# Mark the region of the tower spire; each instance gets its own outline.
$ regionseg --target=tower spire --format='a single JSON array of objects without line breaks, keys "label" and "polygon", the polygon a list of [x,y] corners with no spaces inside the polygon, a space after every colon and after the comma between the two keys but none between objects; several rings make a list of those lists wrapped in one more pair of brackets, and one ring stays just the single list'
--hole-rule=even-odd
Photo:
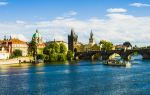
[{"label": "tower spire", "polygon": [[75,29],[71,28],[71,35],[74,35],[74,30]]},{"label": "tower spire", "polygon": [[6,41],[6,34],[4,37],[4,41]]},{"label": "tower spire", "polygon": [[89,41],[89,43],[94,43],[93,33],[91,29],[91,31]]},{"label": "tower spire", "polygon": [[90,38],[93,38],[93,33],[91,29]]},{"label": "tower spire", "polygon": [[13,39],[12,38],[10,34],[10,39],[9,40]]},{"label": "tower spire", "polygon": [[36,33],[38,33],[38,29],[36,29]]}]

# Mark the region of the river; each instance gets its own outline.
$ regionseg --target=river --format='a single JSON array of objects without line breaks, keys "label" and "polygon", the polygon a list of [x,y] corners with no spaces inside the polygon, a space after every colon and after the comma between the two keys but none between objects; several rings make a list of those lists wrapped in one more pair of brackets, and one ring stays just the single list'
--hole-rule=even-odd
[{"label": "river", "polygon": [[61,65],[57,64],[53,65],[46,65],[42,64],[36,65],[29,65],[25,64],[19,65],[11,65],[3,66],[5,65],[0,66],[0,95],[148,95],[150,91],[150,60],[135,59],[131,61],[132,65],[132,68],[106,66],[102,65],[100,61],[93,62],[89,61],[81,61],[77,63],[79,64],[67,65]]}]

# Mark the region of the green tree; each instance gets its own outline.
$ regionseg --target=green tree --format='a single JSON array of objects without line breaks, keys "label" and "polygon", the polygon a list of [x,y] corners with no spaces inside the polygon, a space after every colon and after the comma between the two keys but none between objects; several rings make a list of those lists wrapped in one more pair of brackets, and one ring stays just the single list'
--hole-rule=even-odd
[{"label": "green tree", "polygon": [[51,49],[53,51],[51,52],[59,53],[60,51],[60,45],[55,42],[51,42],[50,44],[49,42],[48,49]]},{"label": "green tree", "polygon": [[60,45],[60,53],[66,53],[67,52],[67,48],[62,42]]},{"label": "green tree", "polygon": [[36,60],[37,50],[37,43],[33,40],[29,43],[29,46],[28,50],[29,54],[33,56],[34,58],[34,60]]},{"label": "green tree", "polygon": [[50,51],[48,47],[46,46],[43,50],[43,54],[49,55]]},{"label": "green tree", "polygon": [[67,54],[67,58],[68,60],[72,60],[74,56],[73,52],[70,50],[68,50]]},{"label": "green tree", "polygon": [[62,53],[58,54],[58,61],[66,61],[66,55]]},{"label": "green tree", "polygon": [[22,56],[22,51],[18,49],[14,50],[11,56],[11,58],[14,58]]},{"label": "green tree", "polygon": [[63,61],[66,61],[67,58],[66,57],[67,48],[66,47],[63,43],[61,44],[56,43],[58,42],[51,42],[44,48],[43,53],[44,54],[46,55],[45,60],[47,62]]},{"label": "green tree", "polygon": [[37,54],[36,59],[38,60],[39,59],[44,60],[44,55],[42,54]]},{"label": "green tree", "polygon": [[96,44],[95,44],[90,48],[93,50],[99,50],[101,48]]},{"label": "green tree", "polygon": [[103,40],[101,40],[99,44],[102,45],[101,50],[106,50],[107,51],[112,50],[113,46],[113,44],[111,42]]},{"label": "green tree", "polygon": [[50,62],[54,62],[58,61],[58,54],[54,53],[49,55],[49,60]]}]

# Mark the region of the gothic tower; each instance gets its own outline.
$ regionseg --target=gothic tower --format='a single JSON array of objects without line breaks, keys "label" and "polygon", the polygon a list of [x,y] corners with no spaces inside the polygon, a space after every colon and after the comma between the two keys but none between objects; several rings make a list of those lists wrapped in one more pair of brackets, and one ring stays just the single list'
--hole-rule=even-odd
[{"label": "gothic tower", "polygon": [[77,44],[78,37],[75,33],[73,29],[71,29],[71,33],[72,34],[68,35],[68,49],[72,51],[74,51],[75,47],[74,49],[75,44]]},{"label": "gothic tower", "polygon": [[89,44],[93,44],[94,42],[94,40],[92,30],[91,31],[89,40]]}]

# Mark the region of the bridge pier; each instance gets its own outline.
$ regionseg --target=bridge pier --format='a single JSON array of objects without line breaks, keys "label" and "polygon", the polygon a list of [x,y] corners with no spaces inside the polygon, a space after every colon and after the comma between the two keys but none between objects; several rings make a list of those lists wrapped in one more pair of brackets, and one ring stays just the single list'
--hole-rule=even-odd
[{"label": "bridge pier", "polygon": [[150,54],[146,54],[146,53],[142,55],[144,60],[145,59],[147,59],[145,60],[150,59]]},{"label": "bridge pier", "polygon": [[102,55],[102,60],[108,60],[109,58],[109,56],[107,55]]},{"label": "bridge pier", "polygon": [[128,61],[131,60],[131,56],[127,55],[128,54],[123,54],[122,56],[121,54],[121,59],[126,60],[124,61]]}]

